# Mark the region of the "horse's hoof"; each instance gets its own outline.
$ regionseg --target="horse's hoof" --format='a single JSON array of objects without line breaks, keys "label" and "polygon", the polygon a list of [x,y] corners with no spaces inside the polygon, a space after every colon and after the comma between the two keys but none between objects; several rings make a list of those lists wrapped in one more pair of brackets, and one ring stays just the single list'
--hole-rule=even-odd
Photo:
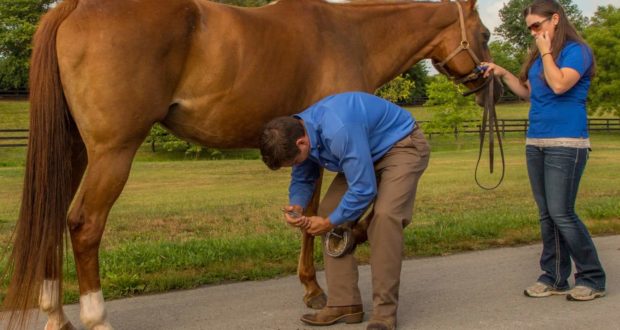
[{"label": "horse's hoof", "polygon": [[312,297],[304,297],[304,302],[306,306],[310,308],[319,310],[325,307],[327,302],[327,296],[322,291],[321,293]]},{"label": "horse's hoof", "polygon": [[71,322],[68,322],[64,324],[60,329],[61,330],[76,330],[78,329],[74,327]]},{"label": "horse's hoof", "polygon": [[45,330],[77,330],[72,324],[69,320],[65,324],[60,327],[59,328],[57,322],[56,324],[48,322],[45,327]]}]

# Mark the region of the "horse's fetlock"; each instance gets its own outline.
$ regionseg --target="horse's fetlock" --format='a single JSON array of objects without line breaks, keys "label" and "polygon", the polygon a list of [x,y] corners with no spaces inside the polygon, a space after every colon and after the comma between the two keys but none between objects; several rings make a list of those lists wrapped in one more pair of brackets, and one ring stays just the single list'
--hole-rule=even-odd
[{"label": "horse's fetlock", "polygon": [[39,299],[39,305],[41,310],[49,314],[53,312],[59,308],[59,280],[45,280],[42,284]]},{"label": "horse's fetlock", "polygon": [[80,315],[81,322],[89,329],[108,330],[113,329],[106,320],[106,313],[103,296],[101,290],[93,293],[89,293],[80,297],[80,304],[81,308]]}]

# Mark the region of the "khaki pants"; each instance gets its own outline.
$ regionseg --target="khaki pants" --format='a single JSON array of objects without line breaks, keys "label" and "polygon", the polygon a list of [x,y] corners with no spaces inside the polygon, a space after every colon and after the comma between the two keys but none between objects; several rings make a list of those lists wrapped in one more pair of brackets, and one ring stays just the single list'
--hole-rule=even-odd
[{"label": "khaki pants", "polygon": [[[367,219],[370,223],[368,229],[368,239],[371,250],[370,262],[372,277],[373,299],[373,318],[388,321],[395,325],[396,321],[403,248],[403,229],[412,221],[413,207],[418,181],[429,163],[430,148],[421,130],[417,127],[412,133],[395,144],[390,151],[374,164],[377,180],[378,192]],[[345,306],[362,304],[358,283],[357,263],[352,253],[335,259],[324,253],[324,259],[328,292],[328,307]],[[319,207],[319,215],[326,217],[336,208],[347,189],[346,177],[341,173],[335,177]]]}]

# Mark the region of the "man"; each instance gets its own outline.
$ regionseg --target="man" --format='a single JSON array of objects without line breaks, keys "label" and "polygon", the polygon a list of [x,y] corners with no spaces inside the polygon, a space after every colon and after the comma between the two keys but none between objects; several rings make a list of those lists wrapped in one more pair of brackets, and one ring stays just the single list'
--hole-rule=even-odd
[{"label": "man", "polygon": [[[285,209],[301,214],[310,201],[321,167],[338,173],[320,204],[318,216],[296,218],[285,214],[287,222],[315,236],[325,234],[336,226],[359,219],[372,203],[372,208],[368,216],[368,238],[371,249],[371,264],[373,295],[373,313],[367,329],[394,329],[396,325],[398,299],[403,246],[403,228],[411,221],[417,184],[429,161],[430,148],[414,119],[407,111],[374,95],[358,92],[348,92],[327,97],[297,115],[277,118],[266,124],[260,142],[260,147],[263,160],[271,170],[292,166],[292,177],[289,189],[290,205]],[[317,313],[303,315],[301,321],[313,325],[330,325],[340,321],[357,324],[363,320],[363,309],[358,284],[357,262],[351,253],[337,258],[324,254],[328,296],[327,306]]]}]

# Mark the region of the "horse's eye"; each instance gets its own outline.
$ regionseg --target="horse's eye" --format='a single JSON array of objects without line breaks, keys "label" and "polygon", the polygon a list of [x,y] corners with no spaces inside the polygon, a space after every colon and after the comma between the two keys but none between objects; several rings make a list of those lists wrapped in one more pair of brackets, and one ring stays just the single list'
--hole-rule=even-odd
[{"label": "horse's eye", "polygon": [[483,32],[482,35],[484,42],[488,42],[490,39],[490,32]]}]

